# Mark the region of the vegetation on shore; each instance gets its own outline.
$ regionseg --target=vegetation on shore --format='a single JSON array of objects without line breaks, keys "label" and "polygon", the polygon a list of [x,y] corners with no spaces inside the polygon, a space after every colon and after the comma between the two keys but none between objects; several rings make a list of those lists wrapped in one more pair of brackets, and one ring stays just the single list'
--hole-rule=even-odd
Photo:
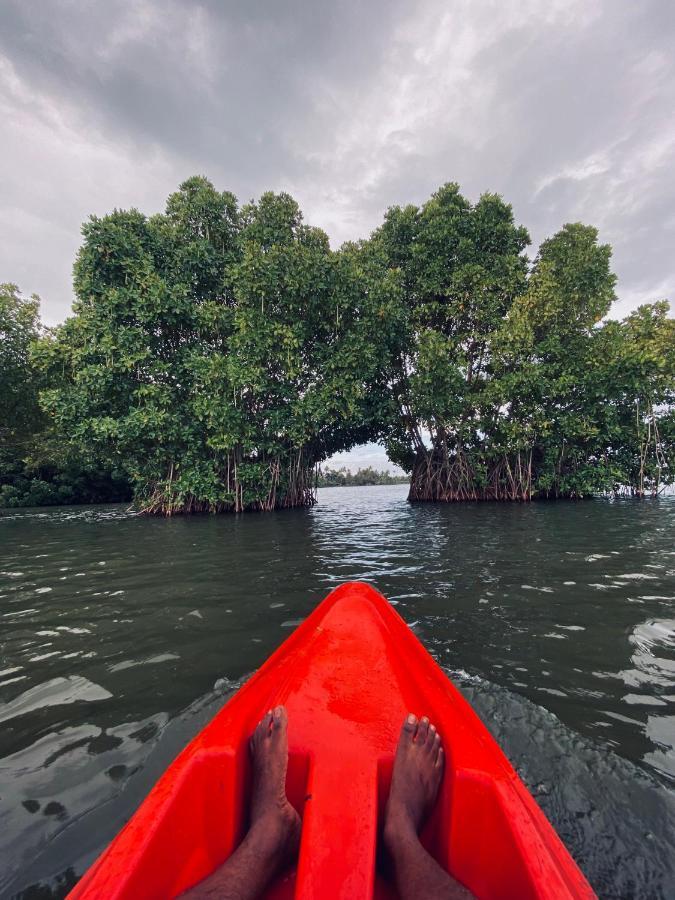
[{"label": "vegetation on shore", "polygon": [[55,427],[54,421],[40,408],[39,397],[41,390],[58,385],[58,371],[47,372],[37,361],[39,343],[51,341],[51,332],[40,324],[38,297],[23,298],[14,284],[0,284],[0,507],[19,507],[85,503],[117,502],[132,499],[132,487],[123,470],[95,459],[86,447],[79,447],[70,441],[68,433]]},{"label": "vegetation on shore", "polygon": [[217,192],[208,180],[195,176],[170,197],[164,214],[147,217],[134,209],[88,220],[76,263],[74,315],[56,329],[40,329],[35,299],[23,299],[12,285],[3,287],[1,313],[0,503],[79,502],[132,496],[144,512],[165,514],[273,509],[314,503],[318,466],[335,453],[366,441],[382,441],[392,461],[411,474],[410,500],[527,500],[540,497],[583,497],[599,492],[655,493],[675,479],[675,325],[665,301],[644,305],[621,322],[605,320],[615,294],[609,246],[600,244],[595,228],[570,224],[542,244],[533,262],[524,254],[530,239],[502,198],[487,193],[472,205],[452,183],[439,189],[423,207],[392,208],[370,239],[332,251],[324,231],[304,225],[297,204],[287,194],[264,194],[257,203],[239,206],[232,194]]},{"label": "vegetation on shore", "polygon": [[408,475],[393,475],[387,470],[379,471],[371,467],[359,468],[355,473],[343,466],[337,469],[333,469],[329,467],[320,467],[317,476],[317,487],[354,486],[388,485],[409,483],[410,479]]}]

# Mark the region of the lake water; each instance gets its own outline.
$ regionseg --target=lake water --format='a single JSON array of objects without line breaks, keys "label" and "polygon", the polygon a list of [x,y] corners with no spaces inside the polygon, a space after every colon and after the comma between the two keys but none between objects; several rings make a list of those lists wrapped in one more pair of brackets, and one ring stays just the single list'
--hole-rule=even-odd
[{"label": "lake water", "polygon": [[406,485],[325,489],[316,508],[267,514],[160,520],[138,518],[121,506],[7,511],[0,515],[0,897],[60,897],[125,822],[171,759],[332,587],[347,579],[367,579],[385,594],[467,696],[502,745],[599,894],[604,897],[674,897],[675,886],[675,500],[409,506]]}]

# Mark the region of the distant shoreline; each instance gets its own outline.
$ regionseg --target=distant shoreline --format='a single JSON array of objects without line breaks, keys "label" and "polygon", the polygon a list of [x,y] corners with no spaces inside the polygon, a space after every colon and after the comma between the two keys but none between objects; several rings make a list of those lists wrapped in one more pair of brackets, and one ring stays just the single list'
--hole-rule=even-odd
[{"label": "distant shoreline", "polygon": [[319,485],[318,488],[322,490],[334,488],[355,487],[389,486],[404,485],[409,485],[411,480],[407,479],[405,480],[382,483],[376,482],[364,484],[343,484]]},{"label": "distant shoreline", "polygon": [[340,486],[369,486],[397,484],[401,483],[410,484],[410,477],[405,474],[398,475],[389,473],[389,470],[379,471],[370,466],[358,469],[355,473],[343,466],[338,469],[332,469],[328,467],[324,469],[319,469],[316,484],[317,488]]}]

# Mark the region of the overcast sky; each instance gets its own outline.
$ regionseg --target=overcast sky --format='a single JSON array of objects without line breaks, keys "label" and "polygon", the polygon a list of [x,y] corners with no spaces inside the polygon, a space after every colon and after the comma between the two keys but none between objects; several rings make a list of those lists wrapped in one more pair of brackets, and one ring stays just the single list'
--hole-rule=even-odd
[{"label": "overcast sky", "polygon": [[[325,228],[333,245],[369,234],[389,204],[422,203],[442,182],[457,181],[471,200],[487,190],[503,193],[537,244],[569,220],[595,224],[613,248],[619,299],[613,312],[619,316],[644,301],[675,297],[675,6],[674,0],[373,0],[246,0],[190,2],[163,0],[47,0],[1,0],[0,11],[0,281],[17,282],[24,293],[39,293],[46,324],[59,322],[70,312],[72,265],[86,216],[134,206],[149,214],[163,209],[167,195],[190,174],[206,174],[218,188],[232,190],[243,202],[269,189],[290,191],[299,202],[308,222]],[[349,463],[382,464],[383,453],[369,449],[349,456]]]}]

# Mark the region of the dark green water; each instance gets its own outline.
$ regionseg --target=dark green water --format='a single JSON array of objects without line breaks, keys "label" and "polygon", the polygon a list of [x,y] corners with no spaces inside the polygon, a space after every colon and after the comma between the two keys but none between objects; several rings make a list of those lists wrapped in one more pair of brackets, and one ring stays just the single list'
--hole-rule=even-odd
[{"label": "dark green water", "polygon": [[139,519],[119,507],[34,510],[0,514],[0,896],[50,896],[35,885],[64,890],[115,834],[174,755],[329,590],[345,579],[367,579],[384,592],[462,689],[491,728],[597,890],[604,897],[675,897],[675,497],[655,502],[609,501],[528,505],[409,506],[405,486],[323,490],[316,509],[264,515],[166,520]]}]

